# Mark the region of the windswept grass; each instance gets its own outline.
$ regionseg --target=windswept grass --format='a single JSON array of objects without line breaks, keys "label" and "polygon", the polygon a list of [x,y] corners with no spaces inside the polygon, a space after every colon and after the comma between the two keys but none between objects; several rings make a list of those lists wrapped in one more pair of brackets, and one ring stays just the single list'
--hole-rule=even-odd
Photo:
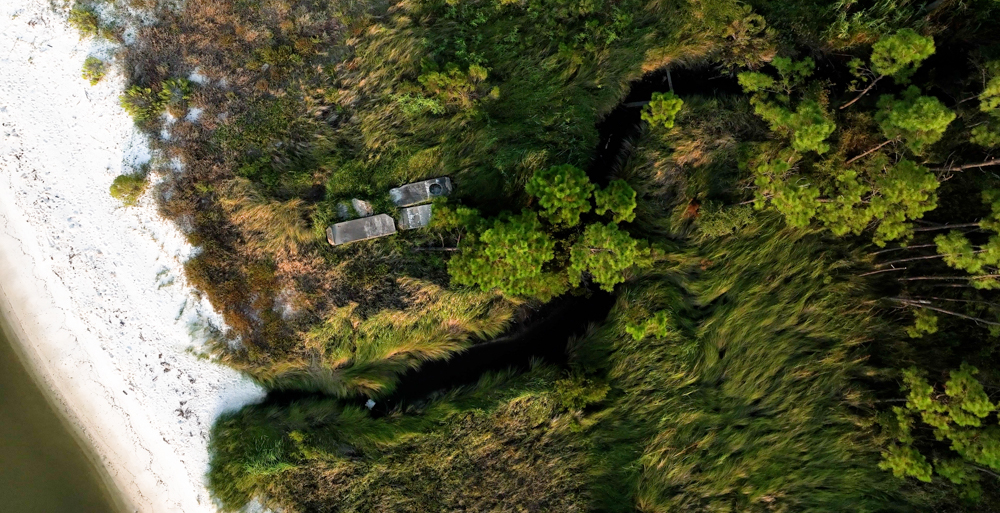
[{"label": "windswept grass", "polygon": [[[879,444],[868,419],[873,409],[862,385],[866,374],[861,348],[880,332],[860,282],[849,274],[850,258],[816,236],[785,228],[770,220],[741,235],[718,239],[691,251],[689,264],[624,288],[607,324],[578,346],[582,366],[605,376],[617,397],[595,429],[594,465],[599,471],[594,481],[598,506],[603,511],[719,511],[904,511],[913,506],[901,501],[902,483],[877,470]],[[635,338],[625,330],[664,310],[669,323],[666,335]]]},{"label": "windswept grass", "polygon": [[468,291],[452,292],[435,285],[414,280],[402,280],[401,285],[408,295],[407,308],[398,310],[384,310],[366,317],[358,316],[355,304],[336,309],[330,317],[304,335],[300,358],[258,372],[257,376],[273,388],[316,390],[341,397],[359,393],[376,397],[392,392],[397,377],[407,370],[419,367],[425,361],[446,359],[477,341],[491,338],[501,333],[510,323],[517,304],[496,294]]},{"label": "windswept grass", "polygon": [[213,428],[210,446],[212,462],[209,478],[211,489],[226,511],[237,511],[255,496],[289,513],[316,511],[384,511],[420,513],[430,511],[536,511],[587,512],[587,498],[583,489],[586,456],[581,436],[551,390],[559,372],[549,367],[536,367],[525,375],[496,374],[484,376],[477,385],[438,397],[421,408],[382,419],[372,419],[362,408],[342,405],[330,400],[299,400],[285,406],[254,406],[224,417]]}]

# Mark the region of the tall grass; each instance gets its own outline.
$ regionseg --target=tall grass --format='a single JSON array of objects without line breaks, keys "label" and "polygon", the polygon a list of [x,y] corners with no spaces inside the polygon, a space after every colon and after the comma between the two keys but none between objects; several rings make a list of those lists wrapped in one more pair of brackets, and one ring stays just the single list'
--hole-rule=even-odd
[{"label": "tall grass", "polygon": [[257,369],[256,376],[270,388],[314,390],[341,397],[359,393],[377,397],[391,393],[399,375],[427,361],[446,359],[468,347],[477,340],[485,340],[500,334],[509,325],[518,304],[494,294],[474,291],[450,291],[435,285],[410,279],[400,281],[409,298],[404,309],[385,309],[366,317],[358,316],[356,305],[339,308],[321,324],[303,335],[301,353],[295,359],[279,363],[269,368]]},{"label": "tall grass", "polygon": [[214,497],[222,503],[224,511],[237,511],[255,496],[285,512],[328,511],[382,511],[405,512],[447,511],[586,511],[583,469],[586,457],[579,431],[574,431],[550,390],[559,373],[553,368],[541,366],[520,377],[505,373],[484,376],[478,384],[443,395],[406,414],[374,420],[362,409],[328,400],[302,399],[287,405],[256,405],[222,418],[213,428],[210,448],[212,459],[209,481]]},{"label": "tall grass", "polygon": [[[628,464],[603,466],[594,481],[601,510],[613,511],[724,510],[755,511],[845,511],[904,510],[912,506],[900,501],[900,483],[876,469],[879,446],[866,418],[871,409],[859,382],[867,372],[860,349],[878,329],[859,282],[843,272],[852,261],[816,237],[767,223],[745,234],[709,242],[691,254],[691,264],[624,289],[609,322],[578,349],[589,367],[602,369],[620,395],[596,432],[595,462],[615,461]],[[672,325],[666,337],[635,340],[625,329],[665,309]]]}]

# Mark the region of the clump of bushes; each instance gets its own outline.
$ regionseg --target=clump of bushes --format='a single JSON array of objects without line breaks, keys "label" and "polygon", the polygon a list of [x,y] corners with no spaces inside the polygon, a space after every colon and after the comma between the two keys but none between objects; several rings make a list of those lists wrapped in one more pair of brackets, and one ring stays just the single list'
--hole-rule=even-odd
[{"label": "clump of bushes", "polygon": [[115,34],[110,26],[103,24],[97,14],[90,5],[82,5],[77,2],[69,12],[68,18],[67,22],[80,33],[81,39],[89,37],[99,37],[110,40],[116,39]]},{"label": "clump of bushes", "polygon": [[132,206],[136,205],[139,198],[145,191],[148,186],[147,174],[144,172],[129,174],[125,174],[117,176],[110,187],[110,193],[112,197],[121,201],[126,206]]},{"label": "clump of bushes", "polygon": [[163,106],[170,115],[178,119],[183,117],[187,114],[188,106],[188,101],[190,100],[192,89],[190,81],[183,78],[173,78],[165,81],[159,93],[159,99]]},{"label": "clump of bushes", "polygon": [[[439,228],[463,230],[468,235],[459,244],[460,251],[447,264],[453,285],[477,286],[484,291],[496,289],[507,295],[547,301],[580,285],[585,275],[606,291],[612,291],[615,285],[626,280],[633,268],[651,265],[651,251],[646,241],[632,238],[628,232],[618,228],[616,222],[634,219],[636,192],[623,180],[612,181],[606,189],[598,189],[581,169],[567,163],[536,171],[524,189],[537,200],[541,212],[525,209],[518,216],[505,212],[491,220],[481,219],[473,208],[454,212],[441,204],[436,213],[442,220],[434,222]],[[612,223],[590,222],[580,230],[582,216],[594,210],[591,201],[596,196],[599,213],[613,219]]]},{"label": "clump of bushes", "polygon": [[131,117],[138,123],[154,119],[162,113],[166,105],[158,92],[154,92],[151,88],[134,85],[127,90],[124,94],[120,96],[120,104]]},{"label": "clump of bushes", "polygon": [[85,61],[82,71],[82,77],[86,80],[93,86],[100,82],[106,74],[107,70],[107,63],[100,59],[89,55]]},{"label": "clump of bushes", "polygon": [[180,118],[186,115],[192,91],[191,83],[185,78],[172,78],[164,81],[158,91],[150,87],[145,87],[138,85],[132,85],[120,98],[120,104],[133,118],[138,123],[153,120],[166,111],[176,118]]},{"label": "clump of bushes", "polygon": [[102,31],[101,25],[96,13],[88,7],[79,5],[75,5],[69,12],[68,20],[69,24],[79,31],[81,35],[81,39],[88,37],[96,37],[100,35]]}]

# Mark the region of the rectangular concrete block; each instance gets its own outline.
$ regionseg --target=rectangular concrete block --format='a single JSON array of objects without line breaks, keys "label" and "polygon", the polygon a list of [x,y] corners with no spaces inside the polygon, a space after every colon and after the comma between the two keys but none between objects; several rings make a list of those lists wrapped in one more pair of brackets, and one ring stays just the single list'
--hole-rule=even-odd
[{"label": "rectangular concrete block", "polygon": [[401,209],[399,220],[399,230],[416,229],[426,227],[431,220],[432,208],[432,204],[423,205]]},{"label": "rectangular concrete block", "polygon": [[446,196],[452,192],[452,185],[449,177],[440,177],[409,184],[396,188],[390,190],[390,198],[396,206],[405,207],[427,202],[432,200],[437,197]]},{"label": "rectangular concrete block", "polygon": [[329,243],[334,246],[362,240],[386,236],[396,233],[395,221],[389,215],[383,214],[373,216],[337,223],[327,228],[326,232]]}]

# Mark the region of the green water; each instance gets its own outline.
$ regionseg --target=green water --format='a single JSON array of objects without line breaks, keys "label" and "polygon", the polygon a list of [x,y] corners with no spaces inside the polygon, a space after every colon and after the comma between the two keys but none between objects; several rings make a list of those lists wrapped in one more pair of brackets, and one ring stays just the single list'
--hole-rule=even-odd
[{"label": "green water", "polygon": [[0,511],[15,513],[105,513],[120,511],[113,503],[107,488],[101,478],[101,472],[91,460],[37,386],[12,348],[8,339],[10,334],[4,319],[0,318]]}]

